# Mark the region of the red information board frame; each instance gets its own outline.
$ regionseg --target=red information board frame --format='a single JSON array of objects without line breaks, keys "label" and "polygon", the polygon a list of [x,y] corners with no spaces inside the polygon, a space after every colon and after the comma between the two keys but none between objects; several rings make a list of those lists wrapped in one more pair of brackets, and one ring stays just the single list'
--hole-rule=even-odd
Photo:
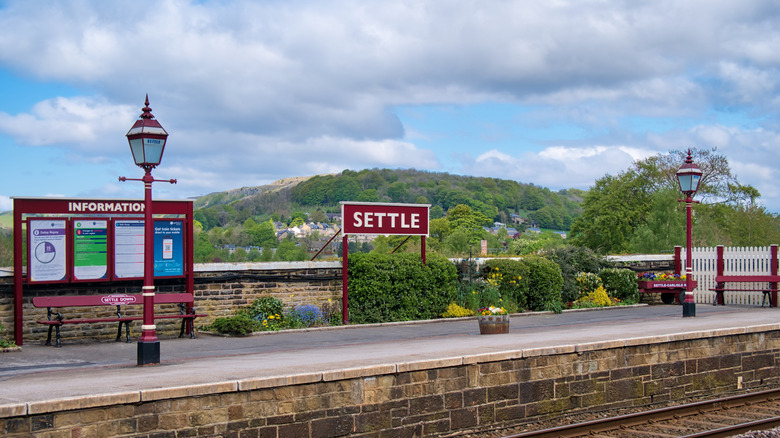
[{"label": "red information board frame", "polygon": [[[73,279],[73,220],[86,218],[108,220],[109,230],[116,219],[144,219],[144,200],[89,199],[79,198],[33,198],[13,197],[14,235],[14,332],[16,344],[21,346],[23,342],[23,291],[25,285],[53,283],[76,283],[93,282],[136,281],[143,277],[118,279],[113,277],[113,267],[114,259],[112,239],[108,241],[108,278],[82,281]],[[26,276],[23,269],[24,263],[24,236],[28,237],[29,221],[43,219],[66,220],[66,253],[69,257],[66,262],[66,276],[63,280],[45,281],[30,281],[29,270]],[[152,200],[156,223],[161,215],[168,219],[181,220],[184,225],[184,275],[178,277],[185,278],[185,291],[190,294],[194,294],[194,270],[193,200]]]}]

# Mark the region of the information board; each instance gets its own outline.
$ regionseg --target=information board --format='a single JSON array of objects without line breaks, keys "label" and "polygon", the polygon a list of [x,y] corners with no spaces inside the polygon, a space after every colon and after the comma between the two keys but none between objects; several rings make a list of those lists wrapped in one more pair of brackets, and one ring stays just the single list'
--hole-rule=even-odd
[{"label": "information board", "polygon": [[74,280],[91,280],[108,279],[108,221],[101,219],[77,218],[73,225],[73,274]]},{"label": "information board", "polygon": [[154,223],[154,276],[164,277],[165,276],[179,276],[184,275],[184,247],[183,243],[184,227],[182,220],[156,220]]},{"label": "information board", "polygon": [[144,220],[121,220],[119,219],[114,221],[114,276],[117,278],[142,278],[144,274]]},{"label": "information board", "polygon": [[[116,219],[114,223],[114,277],[123,279],[134,278],[142,278],[144,274],[144,220],[124,220]],[[180,220],[155,220],[154,235],[154,277],[160,277],[181,276],[185,274],[184,265],[184,223]]]},{"label": "information board", "polygon": [[32,219],[29,222],[29,233],[28,244],[29,278],[31,282],[62,281],[66,279],[66,263],[67,259],[66,248],[66,220]]}]

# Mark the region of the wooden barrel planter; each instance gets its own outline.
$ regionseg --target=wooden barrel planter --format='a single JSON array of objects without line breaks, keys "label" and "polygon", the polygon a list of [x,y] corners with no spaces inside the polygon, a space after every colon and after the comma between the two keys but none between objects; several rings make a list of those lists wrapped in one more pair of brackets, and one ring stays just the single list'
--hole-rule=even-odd
[{"label": "wooden barrel planter", "polygon": [[478,321],[480,330],[480,334],[504,334],[509,332],[509,315],[478,315]]}]

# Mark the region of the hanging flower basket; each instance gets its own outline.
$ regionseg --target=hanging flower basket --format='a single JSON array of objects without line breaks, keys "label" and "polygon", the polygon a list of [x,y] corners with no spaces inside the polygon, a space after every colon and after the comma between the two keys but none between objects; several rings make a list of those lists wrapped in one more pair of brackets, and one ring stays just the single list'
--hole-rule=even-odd
[{"label": "hanging flower basket", "polygon": [[478,315],[478,321],[480,330],[480,334],[504,334],[509,332],[509,314],[490,314],[488,315]]}]

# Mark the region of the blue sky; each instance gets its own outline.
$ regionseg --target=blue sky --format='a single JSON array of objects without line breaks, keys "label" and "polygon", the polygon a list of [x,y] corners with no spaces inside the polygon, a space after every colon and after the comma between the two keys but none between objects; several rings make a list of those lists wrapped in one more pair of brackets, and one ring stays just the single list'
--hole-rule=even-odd
[{"label": "blue sky", "polygon": [[0,176],[0,210],[11,209],[10,197],[53,196],[100,198],[142,198],[140,183],[118,182],[118,176],[141,177],[141,170],[133,166],[125,135],[139,115],[148,92],[153,113],[170,134],[163,162],[154,172],[156,179],[178,178],[178,185],[155,184],[155,197],[176,199],[267,183],[283,178],[370,168],[407,168],[510,179],[553,189],[589,188],[598,178],[626,170],[634,160],[687,148],[713,149],[725,156],[739,181],[759,189],[761,205],[780,213],[780,70],[780,4],[773,1],[602,1],[510,2],[499,0],[432,2],[401,0],[391,2],[290,0],[285,2],[237,0],[73,1],[0,0],[0,148],[6,164]]}]

